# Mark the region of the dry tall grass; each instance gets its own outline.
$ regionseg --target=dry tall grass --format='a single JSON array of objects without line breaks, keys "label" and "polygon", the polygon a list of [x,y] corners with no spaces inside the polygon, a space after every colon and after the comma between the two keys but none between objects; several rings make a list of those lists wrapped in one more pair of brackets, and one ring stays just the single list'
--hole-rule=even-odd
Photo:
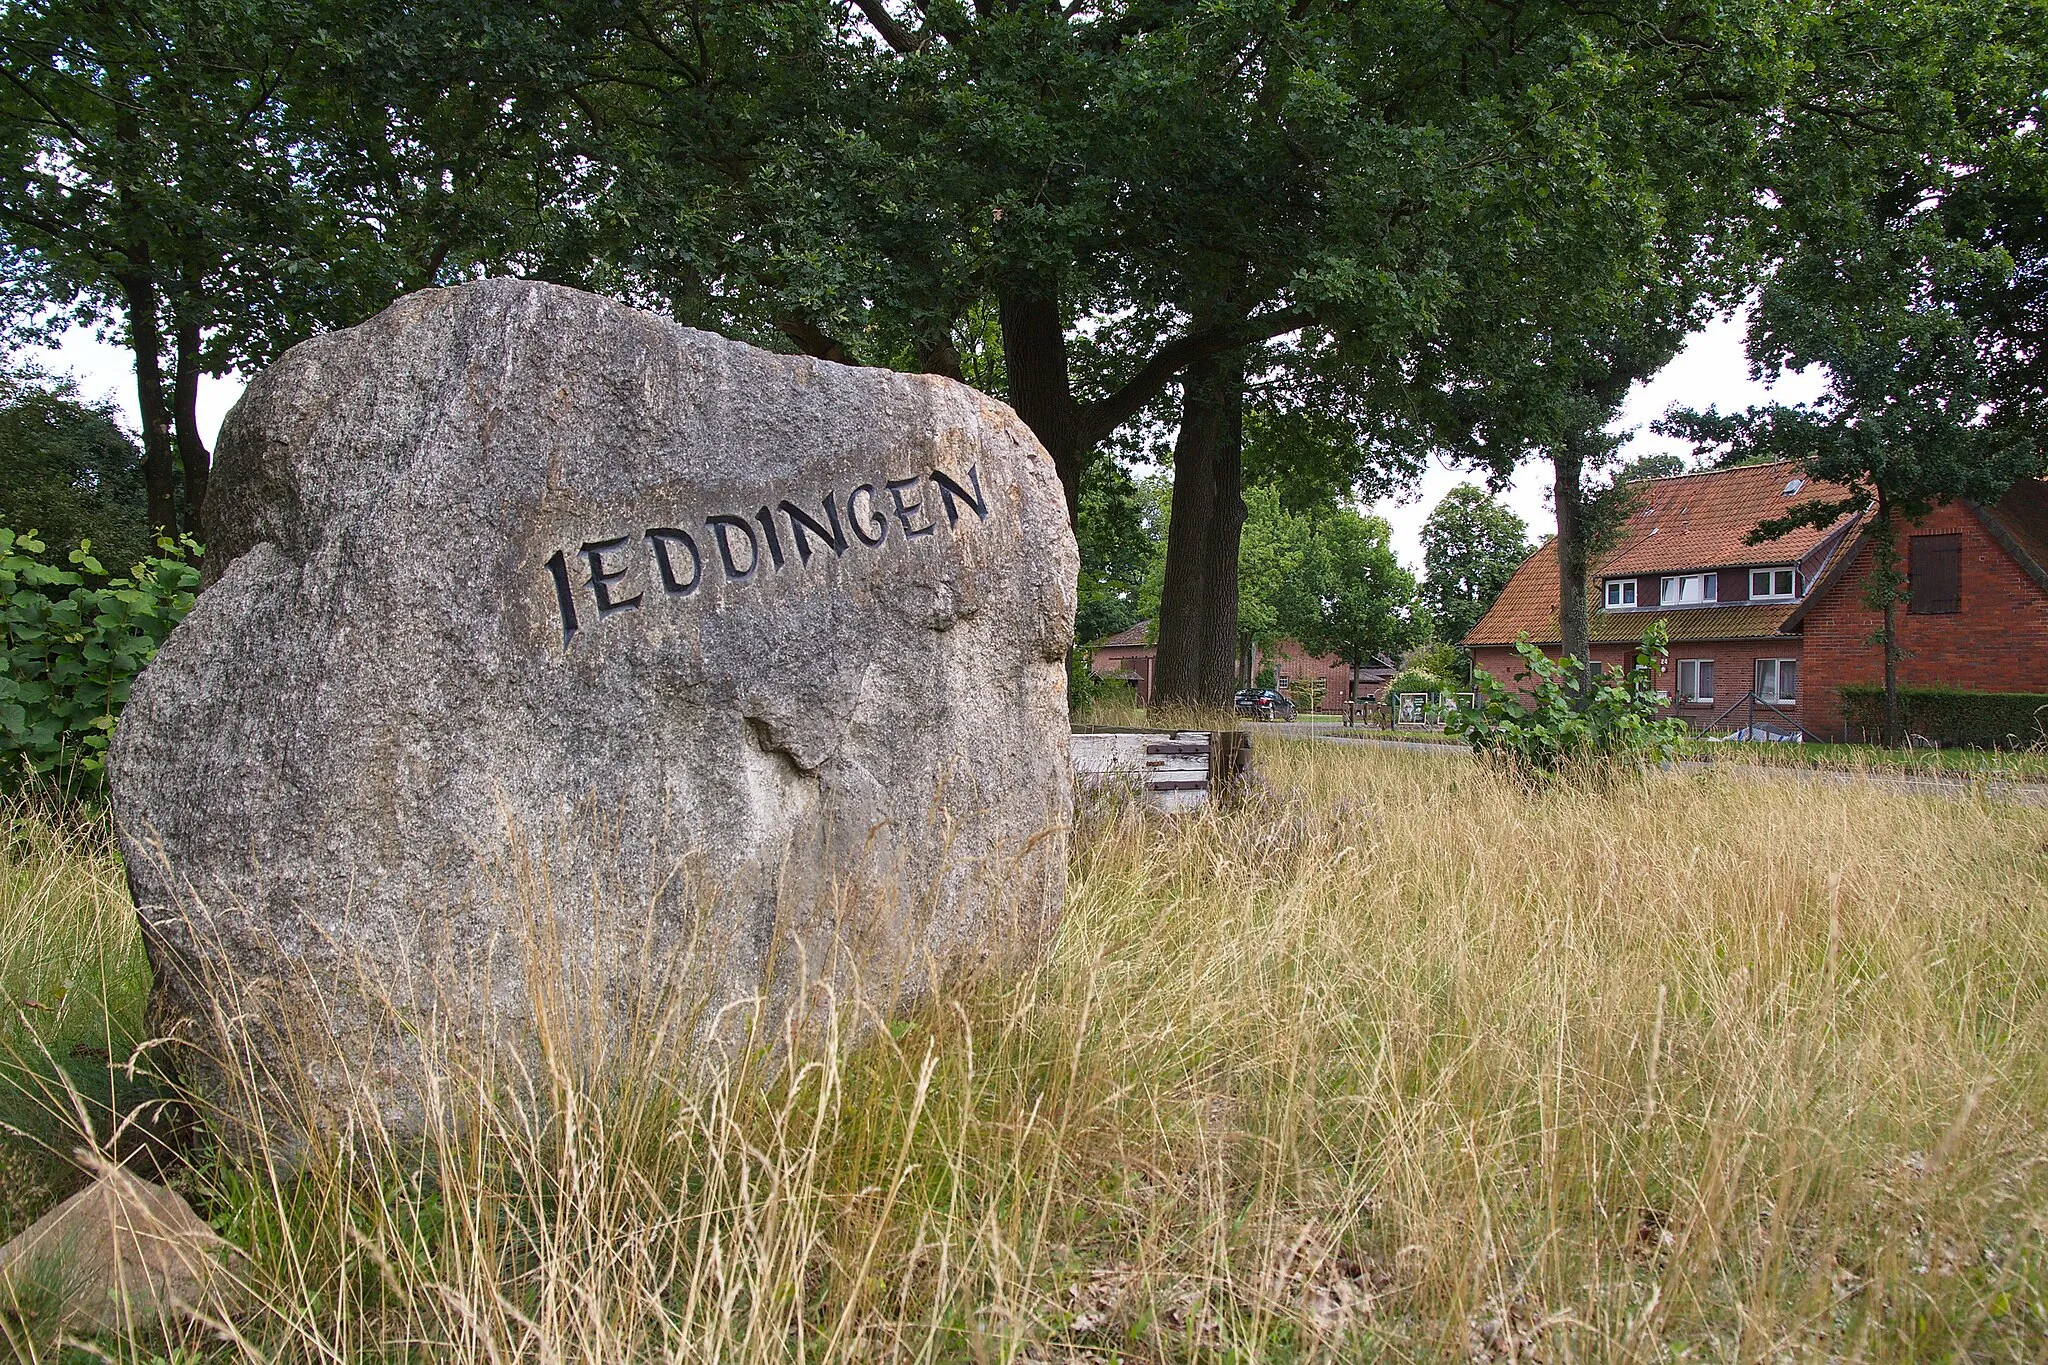
[{"label": "dry tall grass", "polygon": [[1082,831],[1065,929],[1042,970],[950,999],[849,1053],[696,1087],[580,1030],[583,1006],[554,1021],[545,1065],[448,1051],[425,1149],[402,1149],[365,1130],[330,1134],[295,1180],[221,1155],[196,1180],[217,1225],[245,1250],[254,1309],[189,1344],[224,1358],[341,1361],[1463,1359],[1508,1360],[2035,1358],[2047,1340],[2048,812],[1852,789],[1683,776],[1605,795],[1528,795],[1459,758],[1269,744],[1270,802],[1170,822],[1112,811]]},{"label": "dry tall grass", "polygon": [[59,814],[55,808],[31,799],[0,803],[0,957],[0,1056],[8,1046],[37,1051],[36,1043],[98,1037],[103,1043],[110,1020],[135,1025],[147,978],[140,938],[110,827],[103,818]]},{"label": "dry tall grass", "polygon": [[110,828],[103,819],[60,817],[53,806],[35,800],[0,802],[0,1240],[13,1236],[46,1205],[74,1188],[81,1178],[70,1168],[71,1129],[93,1127],[107,1137],[115,1093],[126,1096],[134,1087],[108,1064],[127,1057],[139,1036],[149,971]]}]

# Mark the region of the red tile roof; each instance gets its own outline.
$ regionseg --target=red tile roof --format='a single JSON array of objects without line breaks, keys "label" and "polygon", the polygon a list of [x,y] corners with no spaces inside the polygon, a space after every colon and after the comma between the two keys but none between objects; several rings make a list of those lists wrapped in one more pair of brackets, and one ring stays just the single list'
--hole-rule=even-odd
[{"label": "red tile roof", "polygon": [[1091,643],[1085,647],[1093,649],[1116,647],[1146,646],[1149,642],[1148,636],[1151,624],[1149,620],[1142,620],[1127,629]]},{"label": "red tile roof", "polygon": [[[1801,528],[1757,547],[1745,545],[1744,538],[1761,523],[1812,501],[1846,498],[1849,490],[1840,485],[1808,480],[1790,463],[1772,463],[1649,480],[1619,542],[1588,574],[1590,638],[1597,642],[1638,641],[1650,621],[1665,619],[1674,640],[1765,638],[1781,633],[1793,604],[1734,604],[1669,611],[1604,612],[1597,603],[1597,585],[1604,576],[1659,573],[1787,563],[1802,559],[1842,528]],[[1554,545],[1547,543],[1522,564],[1492,608],[1463,640],[1466,645],[1508,645],[1524,632],[1536,643],[1557,644],[1557,569]],[[1800,486],[1789,496],[1784,490],[1797,478]]]},{"label": "red tile roof", "polygon": [[1558,572],[1554,541],[1547,541],[1520,565],[1491,608],[1464,638],[1465,645],[1509,644],[1525,633],[1536,642],[1557,642]]},{"label": "red tile roof", "polygon": [[1665,620],[1671,642],[1768,638],[1780,635],[1791,608],[1789,603],[1743,603],[1666,611],[1591,612],[1588,637],[1596,643],[1639,642],[1649,622]]},{"label": "red tile roof", "polygon": [[[1808,479],[1791,463],[1777,462],[1651,480],[1642,485],[1642,504],[1628,519],[1621,540],[1596,568],[1599,575],[1644,574],[1788,563],[1801,559],[1837,529],[1803,527],[1757,547],[1745,544],[1745,539],[1759,524],[1815,502],[1841,500],[1850,494],[1845,486]],[[1784,491],[1796,481],[1799,487],[1789,495]]]}]

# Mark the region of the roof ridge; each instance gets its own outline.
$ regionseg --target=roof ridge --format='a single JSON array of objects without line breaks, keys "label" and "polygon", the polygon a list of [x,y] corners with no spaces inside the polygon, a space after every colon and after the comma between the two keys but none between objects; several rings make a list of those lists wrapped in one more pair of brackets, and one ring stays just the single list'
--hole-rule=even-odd
[{"label": "roof ridge", "polygon": [[[1753,463],[1687,471],[1677,474],[1651,476],[1641,482],[1658,483],[1690,478],[1729,474],[1745,470],[1762,469],[1779,466],[1796,465],[1797,461],[1790,459],[1780,459]],[[1831,482],[1808,475],[1809,479],[1818,482]]]}]

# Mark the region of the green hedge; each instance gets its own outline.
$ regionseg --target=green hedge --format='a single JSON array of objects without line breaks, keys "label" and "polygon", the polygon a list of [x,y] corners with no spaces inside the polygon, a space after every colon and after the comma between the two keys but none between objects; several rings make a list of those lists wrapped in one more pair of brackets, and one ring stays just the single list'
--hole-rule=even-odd
[{"label": "green hedge", "polygon": [[[2048,743],[2048,693],[1977,692],[1945,687],[1901,687],[1898,694],[1905,733],[1921,736],[1944,746],[2015,748]],[[1841,688],[1848,724],[1871,737],[1881,734],[1884,703],[1882,686],[1857,684]]]}]

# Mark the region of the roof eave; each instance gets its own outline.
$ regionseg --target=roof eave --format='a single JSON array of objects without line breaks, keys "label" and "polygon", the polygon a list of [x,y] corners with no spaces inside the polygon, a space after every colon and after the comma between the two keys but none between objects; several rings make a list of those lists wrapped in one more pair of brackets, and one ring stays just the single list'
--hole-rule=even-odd
[{"label": "roof eave", "polygon": [[1804,620],[1811,610],[1846,574],[1849,568],[1859,557],[1869,534],[1867,529],[1853,531],[1817,581],[1783,623],[1781,631],[1790,633],[1802,626]]},{"label": "roof eave", "polygon": [[1991,536],[2044,591],[2048,591],[2048,571],[2018,540],[1993,509],[1974,502],[1968,502],[1967,506],[1976,514]]}]

